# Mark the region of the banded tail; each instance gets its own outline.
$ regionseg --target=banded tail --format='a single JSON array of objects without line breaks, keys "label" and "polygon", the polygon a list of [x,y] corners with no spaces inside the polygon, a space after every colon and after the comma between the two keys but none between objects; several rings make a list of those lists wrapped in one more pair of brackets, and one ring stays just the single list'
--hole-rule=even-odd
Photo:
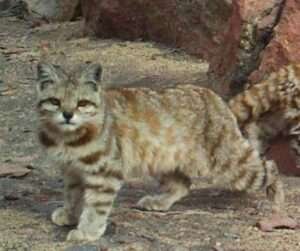
[{"label": "banded tail", "polygon": [[296,106],[296,108],[300,107],[300,103],[298,105],[296,96],[300,96],[300,63],[283,67],[278,71],[273,73],[266,79],[232,98],[229,102],[229,107],[235,115],[240,125],[241,126],[250,121],[256,120],[263,114],[269,111],[276,111],[279,109],[284,109]]}]

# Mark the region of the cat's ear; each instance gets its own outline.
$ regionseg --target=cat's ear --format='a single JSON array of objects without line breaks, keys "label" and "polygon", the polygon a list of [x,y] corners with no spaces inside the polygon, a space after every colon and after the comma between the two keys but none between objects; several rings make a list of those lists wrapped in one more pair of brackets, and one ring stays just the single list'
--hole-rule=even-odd
[{"label": "cat's ear", "polygon": [[98,86],[101,81],[102,71],[102,66],[99,64],[95,63],[91,64],[93,63],[89,64],[88,64],[82,72],[80,78],[82,83],[85,84],[91,85],[92,88],[96,91],[98,90]]},{"label": "cat's ear", "polygon": [[58,77],[57,71],[57,67],[51,64],[47,63],[39,63],[37,66],[37,73],[38,87],[41,91],[48,87],[48,86],[53,84],[57,81]]}]

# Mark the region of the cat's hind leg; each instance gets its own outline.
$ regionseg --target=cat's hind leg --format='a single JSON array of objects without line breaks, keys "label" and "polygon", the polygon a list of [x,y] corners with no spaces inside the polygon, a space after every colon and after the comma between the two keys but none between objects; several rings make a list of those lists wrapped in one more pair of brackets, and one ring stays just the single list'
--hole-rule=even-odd
[{"label": "cat's hind leg", "polygon": [[162,194],[151,196],[146,196],[141,199],[137,204],[138,208],[149,210],[162,211],[166,211],[177,201],[184,197],[189,193],[189,189],[191,184],[190,178],[178,171],[173,172],[165,174],[160,178],[160,183],[162,191]]},{"label": "cat's hind leg", "polygon": [[276,228],[281,227],[287,228],[294,229],[298,227],[298,222],[294,219],[288,216],[285,206],[285,200],[283,184],[280,177],[277,167],[274,161],[270,160],[264,162],[265,164],[266,172],[268,179],[267,178],[266,190],[268,199],[272,202],[272,214],[268,217],[264,218],[258,222],[259,228],[264,231],[272,231]]},{"label": "cat's hind leg", "polygon": [[272,231],[276,228],[281,227],[293,229],[297,228],[298,222],[294,219],[288,216],[285,208],[284,207],[284,193],[283,184],[280,179],[277,167],[274,161],[268,159],[265,163],[267,173],[269,177],[268,181],[266,185],[267,198],[271,201],[272,205],[272,213],[269,217],[261,219],[258,223],[259,228],[264,231]]}]

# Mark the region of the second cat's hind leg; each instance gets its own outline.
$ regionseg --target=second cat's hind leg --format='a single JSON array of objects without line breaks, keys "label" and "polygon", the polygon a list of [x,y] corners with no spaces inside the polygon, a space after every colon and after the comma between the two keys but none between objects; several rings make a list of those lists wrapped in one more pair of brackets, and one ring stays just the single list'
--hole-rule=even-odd
[{"label": "second cat's hind leg", "polygon": [[280,179],[277,167],[274,161],[270,160],[265,162],[266,172],[269,177],[268,181],[266,185],[266,190],[268,199],[272,202],[272,214],[268,217],[264,218],[258,222],[259,228],[264,231],[272,231],[276,228],[281,227],[287,228],[294,229],[298,227],[298,222],[294,219],[288,216],[286,209],[284,206],[284,193],[283,184]]},{"label": "second cat's hind leg", "polygon": [[164,192],[162,194],[151,196],[145,196],[138,202],[137,207],[147,210],[165,211],[169,209],[174,203],[184,197],[188,194],[191,183],[190,178],[178,171],[173,172],[165,174],[161,177],[160,182],[161,188]]},{"label": "second cat's hind leg", "polygon": [[269,178],[269,179],[266,185],[266,191],[268,199],[272,202],[272,211],[275,213],[281,212],[284,208],[283,209],[285,199],[284,192],[283,184],[279,176],[279,174],[278,169],[276,164],[273,160],[269,160],[264,162],[265,164],[266,172]]}]

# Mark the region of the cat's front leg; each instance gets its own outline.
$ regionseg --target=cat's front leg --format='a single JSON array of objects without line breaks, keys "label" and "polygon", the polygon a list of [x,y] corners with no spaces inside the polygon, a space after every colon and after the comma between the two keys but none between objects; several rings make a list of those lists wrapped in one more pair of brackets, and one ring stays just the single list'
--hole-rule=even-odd
[{"label": "cat's front leg", "polygon": [[66,226],[75,225],[78,223],[78,219],[81,212],[82,206],[82,202],[83,190],[81,182],[81,180],[77,177],[73,175],[67,174],[69,173],[64,173],[64,203],[63,207],[58,208],[52,213],[51,218],[52,222],[60,226]]},{"label": "cat's front leg", "polygon": [[84,188],[83,205],[83,209],[81,215],[79,219],[79,223],[76,229],[70,231],[67,237],[67,241],[84,241],[82,240],[92,241],[96,240],[102,236],[106,230],[107,220],[108,217],[112,208],[113,202],[121,185],[121,176],[119,172],[114,171],[114,172],[100,173],[92,176],[86,177],[86,182]]}]

